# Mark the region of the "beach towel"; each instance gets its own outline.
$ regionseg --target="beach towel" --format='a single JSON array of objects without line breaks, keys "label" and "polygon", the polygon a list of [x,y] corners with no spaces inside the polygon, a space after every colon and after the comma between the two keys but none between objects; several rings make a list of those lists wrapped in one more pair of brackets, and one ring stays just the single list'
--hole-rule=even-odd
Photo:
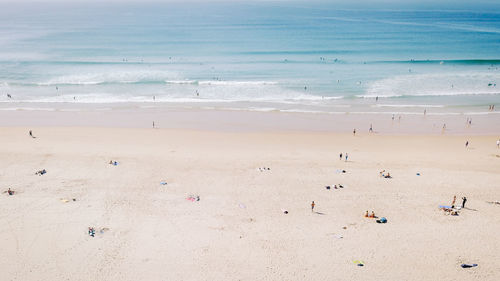
[{"label": "beach towel", "polygon": [[451,209],[451,206],[443,205],[439,205],[439,208],[442,209]]},{"label": "beach towel", "polygon": [[364,262],[359,260],[356,260],[352,262],[354,263],[358,266],[364,266]]},{"label": "beach towel", "polygon": [[199,201],[200,201],[200,197],[196,195],[197,196],[193,195],[190,195],[185,199],[192,202]]}]

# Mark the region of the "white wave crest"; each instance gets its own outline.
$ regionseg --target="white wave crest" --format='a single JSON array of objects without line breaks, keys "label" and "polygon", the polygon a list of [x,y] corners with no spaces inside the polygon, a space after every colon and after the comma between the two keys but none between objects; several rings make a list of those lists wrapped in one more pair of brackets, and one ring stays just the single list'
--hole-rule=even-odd
[{"label": "white wave crest", "polygon": [[56,77],[44,82],[37,83],[37,85],[42,86],[71,85],[95,85],[107,83],[135,83],[145,81],[153,81],[162,82],[178,75],[175,73],[160,71],[117,71],[113,70],[108,72],[94,73],[86,73],[67,75]]},{"label": "white wave crest", "polygon": [[[443,96],[466,95],[496,95],[500,94],[500,74],[489,72],[475,72],[473,73],[443,73],[404,75],[378,80],[370,84],[364,95],[359,95],[356,97],[367,98],[386,98],[408,96]],[[499,85],[495,84],[499,81]]]}]

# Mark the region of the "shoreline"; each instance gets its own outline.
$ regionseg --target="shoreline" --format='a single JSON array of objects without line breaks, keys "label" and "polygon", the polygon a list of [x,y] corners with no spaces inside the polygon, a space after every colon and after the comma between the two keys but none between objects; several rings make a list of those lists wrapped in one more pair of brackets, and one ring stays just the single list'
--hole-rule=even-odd
[{"label": "shoreline", "polygon": [[[390,135],[458,135],[466,136],[471,135],[500,135],[500,112],[489,112],[474,115],[461,114],[445,115],[430,113],[426,114],[356,113],[343,112],[335,113],[319,113],[241,110],[207,108],[186,108],[167,106],[155,106],[130,104],[106,105],[90,106],[82,109],[66,105],[55,109],[42,109],[33,107],[29,110],[0,110],[0,127],[97,127],[120,128],[152,128],[154,123],[156,128],[218,131],[255,132],[291,131],[318,132],[352,133],[355,128],[358,134],[368,134],[371,124],[373,128],[373,134]],[[469,119],[473,119],[471,125],[466,124]],[[443,134],[444,123],[446,128]]]}]

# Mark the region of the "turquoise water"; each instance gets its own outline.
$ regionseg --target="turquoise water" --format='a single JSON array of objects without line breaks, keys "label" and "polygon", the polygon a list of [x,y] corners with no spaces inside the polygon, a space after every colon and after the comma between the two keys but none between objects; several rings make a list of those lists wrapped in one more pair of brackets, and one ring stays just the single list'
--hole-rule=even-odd
[{"label": "turquoise water", "polygon": [[75,103],[79,104],[138,103],[150,102],[188,106],[264,110],[342,112],[350,111],[389,112],[420,112],[425,108],[432,112],[452,113],[461,112],[487,112],[488,106],[500,102],[500,13],[492,11],[341,10],[328,4],[224,4],[134,4],[85,7],[72,5],[19,6],[3,4],[0,13],[0,105],[7,109],[12,103]]}]

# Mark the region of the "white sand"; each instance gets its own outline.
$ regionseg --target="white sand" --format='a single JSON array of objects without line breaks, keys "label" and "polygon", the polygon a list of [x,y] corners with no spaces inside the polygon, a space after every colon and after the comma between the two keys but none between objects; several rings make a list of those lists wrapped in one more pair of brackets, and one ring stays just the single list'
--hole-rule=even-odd
[{"label": "white sand", "polygon": [[[26,135],[29,128],[0,128],[0,190],[11,188],[17,192],[14,196],[0,195],[0,280],[340,280],[500,280],[500,206],[486,203],[500,200],[500,152],[495,143],[498,136],[403,136],[359,135],[310,132],[277,133],[197,131],[165,129],[34,128],[35,140]],[[468,198],[467,207],[459,216],[448,216],[438,209],[439,204],[450,204],[453,196]],[[362,217],[367,209],[388,219],[388,224],[378,224],[372,219]],[[383,169],[390,171],[392,179],[381,179],[378,172]],[[344,184],[344,189],[326,190],[324,185]],[[478,263],[478,267],[462,270],[461,263]],[[185,199],[190,194],[199,195],[201,200],[195,203]],[[97,227],[96,238],[86,233],[89,226]],[[341,152],[350,154],[348,162],[338,160]],[[311,200],[316,202],[316,214],[310,211]],[[355,266],[354,260],[364,260],[365,267]],[[40,169],[48,170],[42,177],[34,174]],[[118,160],[119,166],[108,165],[109,160]],[[466,138],[470,143],[469,149],[463,148]],[[258,167],[270,167],[270,171],[259,171]],[[337,173],[336,169],[345,169],[347,174]],[[71,199],[66,204],[59,199]],[[100,228],[110,228],[102,234]]]}]

